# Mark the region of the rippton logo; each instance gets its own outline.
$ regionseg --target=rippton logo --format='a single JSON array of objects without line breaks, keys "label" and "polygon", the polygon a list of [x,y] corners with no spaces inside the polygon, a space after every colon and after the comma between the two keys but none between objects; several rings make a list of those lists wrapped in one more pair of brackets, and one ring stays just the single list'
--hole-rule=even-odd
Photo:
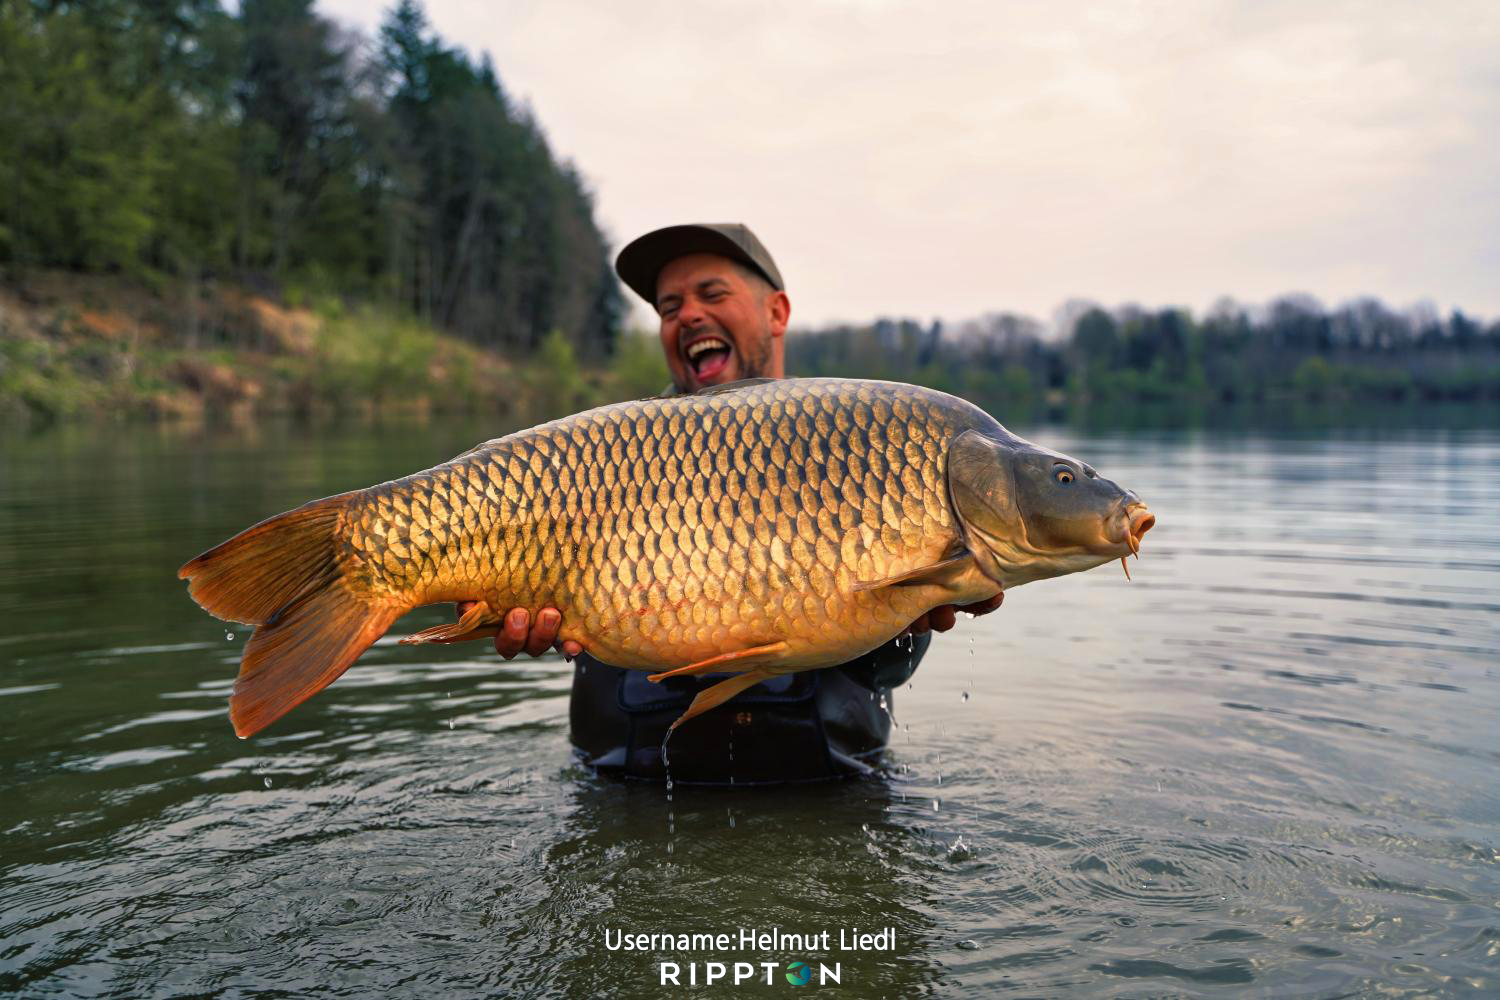
[{"label": "rippton logo", "polygon": [[799,961],[790,962],[785,973],[786,980],[793,985],[807,985],[812,979],[812,970],[806,963]]}]

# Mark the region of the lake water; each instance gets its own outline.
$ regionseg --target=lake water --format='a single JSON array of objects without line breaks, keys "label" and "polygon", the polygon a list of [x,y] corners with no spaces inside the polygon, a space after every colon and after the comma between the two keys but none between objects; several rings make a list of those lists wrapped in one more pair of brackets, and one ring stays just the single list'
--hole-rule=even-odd
[{"label": "lake water", "polygon": [[[557,657],[506,664],[480,644],[410,650],[387,638],[330,688],[252,742],[233,737],[225,710],[246,630],[211,619],[187,599],[175,567],[246,525],[310,499],[410,473],[507,429],[470,424],[236,431],[66,428],[0,442],[0,988],[34,996],[633,996],[658,994],[658,961],[717,961],[779,962],[773,994],[791,960],[838,967],[842,983],[827,995],[1473,995],[1500,991],[1500,433],[1491,430],[1107,432],[1018,427],[1141,493],[1160,518],[1127,582],[1118,565],[1014,590],[1001,610],[938,638],[910,688],[895,692],[896,730],[884,777],[783,789],[665,790],[600,778],[573,762],[566,734],[570,668]],[[605,933],[740,931],[831,932],[831,951],[610,952]],[[837,951],[837,933],[855,928],[896,932],[892,951]],[[434,607],[399,622],[393,637],[452,615]]]}]

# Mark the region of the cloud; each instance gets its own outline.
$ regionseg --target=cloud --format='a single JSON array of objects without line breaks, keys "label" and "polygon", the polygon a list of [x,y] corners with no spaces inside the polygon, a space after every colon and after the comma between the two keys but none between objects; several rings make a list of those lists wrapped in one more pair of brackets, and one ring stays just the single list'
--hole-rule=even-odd
[{"label": "cloud", "polygon": [[[650,228],[687,219],[749,222],[778,256],[802,324],[894,314],[956,318],[1002,308],[1044,315],[1070,295],[1205,307],[1222,293],[1252,300],[1301,289],[1331,302],[1370,293],[1400,304],[1421,298],[1500,315],[1500,147],[1489,124],[1500,120],[1500,8],[1492,4],[1116,3],[1069,5],[904,2],[486,3],[432,0],[428,16],[445,39],[492,53],[506,88],[530,101],[557,151],[574,159],[596,190],[599,216],[617,245]],[[372,27],[366,8],[339,0],[324,11]]]}]

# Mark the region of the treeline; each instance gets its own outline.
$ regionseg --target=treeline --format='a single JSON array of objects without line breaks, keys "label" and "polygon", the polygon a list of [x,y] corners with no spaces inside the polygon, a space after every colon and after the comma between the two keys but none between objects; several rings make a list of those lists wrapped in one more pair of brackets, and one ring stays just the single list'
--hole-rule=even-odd
[{"label": "treeline", "polygon": [[[400,0],[374,40],[347,32],[313,11],[311,0],[242,0],[231,13],[217,0],[16,0],[0,4],[0,269],[14,277],[42,267],[122,274],[159,286],[195,288],[231,282],[308,302],[334,297],[378,302],[483,346],[531,352],[555,329],[589,355],[612,348],[622,307],[587,189],[573,167],[555,160],[535,119],[507,94],[487,56],[476,62],[432,33],[416,0]],[[183,319],[193,344],[231,343],[232,330],[198,329],[191,304]]]},{"label": "treeline", "polygon": [[788,369],[801,375],[846,375],[914,381],[980,401],[1011,404],[1182,401],[1265,404],[1288,398],[1315,401],[1500,400],[1500,321],[1484,324],[1456,311],[1444,319],[1430,310],[1396,311],[1367,298],[1328,310],[1308,296],[1286,296],[1258,309],[1223,300],[1203,318],[1183,309],[1104,308],[1076,301],[1062,308],[1055,331],[1025,315],[994,314],[947,329],[910,320],[882,320],[867,326],[842,326],[788,336]]}]

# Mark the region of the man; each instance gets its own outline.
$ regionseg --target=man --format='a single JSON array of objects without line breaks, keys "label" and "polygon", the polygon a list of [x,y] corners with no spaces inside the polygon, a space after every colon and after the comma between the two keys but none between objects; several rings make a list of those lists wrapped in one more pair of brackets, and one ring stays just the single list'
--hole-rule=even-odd
[{"label": "man", "polygon": [[[671,739],[670,776],[674,781],[745,784],[822,779],[870,771],[866,760],[885,748],[891,723],[891,689],[906,681],[928,648],[930,632],[952,629],[958,609],[981,615],[1000,606],[1003,594],[963,609],[945,605],[918,618],[904,636],[854,661],[834,668],[772,678],[677,730]],[[784,377],[784,339],[791,307],[779,270],[759,239],[743,224],[679,225],[654,231],[625,246],[615,262],[620,279],[657,309],[662,346],[673,381],[671,392],[687,393],[747,378]],[[559,647],[576,663],[570,710],[573,742],[585,761],[600,770],[659,780],[667,776],[662,749],[669,725],[700,691],[726,675],[675,678],[653,685],[641,671],[611,667],[589,657],[579,643],[568,640]],[[540,655],[555,643],[562,617],[555,608],[541,609],[533,624],[526,608],[512,609],[495,644],[501,656]]]}]

